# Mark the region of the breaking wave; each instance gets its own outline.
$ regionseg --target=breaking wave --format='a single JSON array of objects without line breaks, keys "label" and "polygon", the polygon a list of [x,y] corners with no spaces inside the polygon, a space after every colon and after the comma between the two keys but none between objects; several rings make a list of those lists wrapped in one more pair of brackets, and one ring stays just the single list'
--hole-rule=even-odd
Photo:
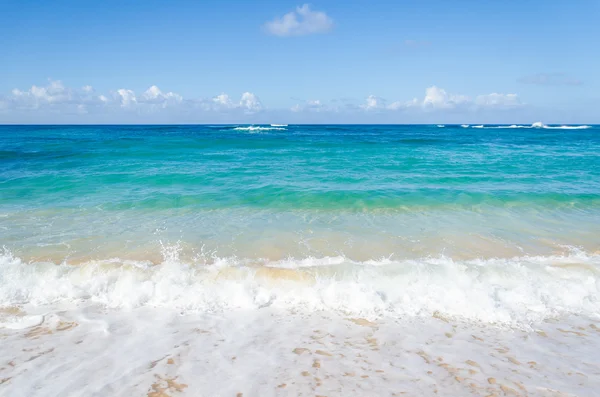
[{"label": "breaking wave", "polygon": [[6,250],[0,257],[0,306],[71,304],[100,304],[110,308],[130,308],[143,306],[164,307],[180,311],[220,312],[231,310],[256,310],[266,307],[298,311],[331,311],[373,317],[413,317],[439,315],[469,321],[523,326],[561,315],[578,314],[598,317],[600,310],[600,255],[574,250],[566,256],[527,256],[508,259],[489,259],[458,261],[443,257],[408,260],[377,259],[361,262],[352,261],[342,256],[318,258],[290,259],[274,262],[213,257],[188,264],[180,261],[177,246],[163,248],[163,260],[161,264],[113,259],[92,261],[78,265],[58,264],[48,262],[26,263]]},{"label": "breaking wave", "polygon": [[262,126],[247,126],[243,127],[236,127],[232,130],[241,131],[257,132],[270,131],[276,130],[279,131],[284,131],[287,129],[283,127],[285,126],[268,126],[270,127]]},{"label": "breaking wave", "polygon": [[[569,130],[586,129],[593,128],[588,125],[562,125],[558,126],[546,125],[540,122],[536,122],[531,125],[519,125],[515,124],[511,125],[474,125],[470,127],[472,128],[495,129],[531,129],[535,128],[550,129],[564,129]],[[463,128],[468,128],[468,125],[462,125]]]}]

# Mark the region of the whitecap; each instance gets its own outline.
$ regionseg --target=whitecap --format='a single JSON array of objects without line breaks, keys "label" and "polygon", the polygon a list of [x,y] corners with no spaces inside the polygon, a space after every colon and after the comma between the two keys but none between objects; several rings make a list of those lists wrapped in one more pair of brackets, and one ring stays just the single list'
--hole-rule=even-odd
[{"label": "whitecap", "polygon": [[568,125],[554,126],[550,126],[546,125],[542,127],[546,129],[562,129],[569,130],[588,129],[592,127],[588,125]]},{"label": "whitecap", "polygon": [[257,126],[247,126],[245,127],[235,127],[234,130],[239,131],[257,132],[270,131],[284,131],[287,129],[283,127],[277,127],[271,126],[273,127]]}]

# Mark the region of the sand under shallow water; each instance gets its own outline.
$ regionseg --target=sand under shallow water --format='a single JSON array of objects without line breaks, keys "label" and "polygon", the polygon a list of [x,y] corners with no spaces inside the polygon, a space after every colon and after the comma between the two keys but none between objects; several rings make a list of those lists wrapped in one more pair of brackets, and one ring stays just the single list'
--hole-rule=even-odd
[{"label": "sand under shallow water", "polygon": [[3,308],[1,314],[4,328],[0,330],[3,360],[0,364],[0,394],[7,396],[285,396],[366,396],[370,395],[447,396],[594,396],[600,386],[600,322],[576,316],[546,321],[528,330],[452,320],[436,314],[432,317],[405,319],[347,317],[327,312],[293,313],[272,308],[236,311],[224,314],[178,314],[166,309],[140,308],[127,311],[92,306],[46,313],[39,307],[34,315],[15,308]]}]

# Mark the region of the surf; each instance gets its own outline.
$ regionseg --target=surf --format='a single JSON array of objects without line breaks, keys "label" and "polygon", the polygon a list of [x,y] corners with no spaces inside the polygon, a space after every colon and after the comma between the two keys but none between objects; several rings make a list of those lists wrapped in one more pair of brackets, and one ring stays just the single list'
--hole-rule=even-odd
[{"label": "surf", "polygon": [[139,307],[161,307],[180,312],[228,312],[234,310],[258,310],[267,306],[293,312],[310,312],[327,311],[347,315],[400,318],[415,317],[430,317],[435,313],[465,321],[505,324],[518,327],[560,316],[576,314],[594,316],[600,311],[600,255],[575,250],[566,256],[529,256],[500,259],[454,260],[443,256],[413,260],[374,259],[358,262],[342,257],[305,258],[270,261],[215,257],[210,263],[192,263],[179,260],[176,248],[166,247],[163,262],[156,264],[116,259],[96,260],[77,265],[42,262],[26,264],[6,250],[0,257],[0,306],[63,306],[67,304],[101,304],[112,309],[129,309]]}]

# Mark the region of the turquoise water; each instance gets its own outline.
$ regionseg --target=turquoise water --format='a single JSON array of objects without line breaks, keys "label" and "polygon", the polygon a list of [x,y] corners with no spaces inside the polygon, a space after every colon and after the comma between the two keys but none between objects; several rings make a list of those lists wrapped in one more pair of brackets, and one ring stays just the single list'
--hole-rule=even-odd
[{"label": "turquoise water", "polygon": [[181,244],[185,251],[196,252],[203,247],[219,254],[263,258],[343,255],[363,260],[384,256],[409,257],[443,253],[469,257],[551,253],[566,245],[598,250],[596,235],[600,221],[600,128],[524,128],[489,126],[444,126],[305,125],[280,127],[208,126],[0,126],[0,242],[21,256],[59,261],[68,258],[133,257],[153,260],[165,242]]},{"label": "turquoise water", "polygon": [[577,130],[440,128],[433,126],[296,126],[260,131],[245,131],[223,126],[190,126],[26,127],[0,128],[2,208],[99,208],[109,210],[145,209],[154,210],[184,208],[200,210],[238,208],[285,210],[302,209],[368,211],[379,209],[466,207],[481,204],[503,205],[592,206],[598,204],[600,188],[599,136],[597,128]]},{"label": "turquoise water", "polygon": [[55,309],[67,304],[98,303],[112,308],[155,306],[184,311],[256,310],[268,306],[297,311],[325,310],[364,316],[422,316],[441,315],[477,321],[525,324],[565,314],[596,316],[600,309],[600,127],[461,126],[303,126],[0,126],[0,254],[0,306],[49,305]]}]

